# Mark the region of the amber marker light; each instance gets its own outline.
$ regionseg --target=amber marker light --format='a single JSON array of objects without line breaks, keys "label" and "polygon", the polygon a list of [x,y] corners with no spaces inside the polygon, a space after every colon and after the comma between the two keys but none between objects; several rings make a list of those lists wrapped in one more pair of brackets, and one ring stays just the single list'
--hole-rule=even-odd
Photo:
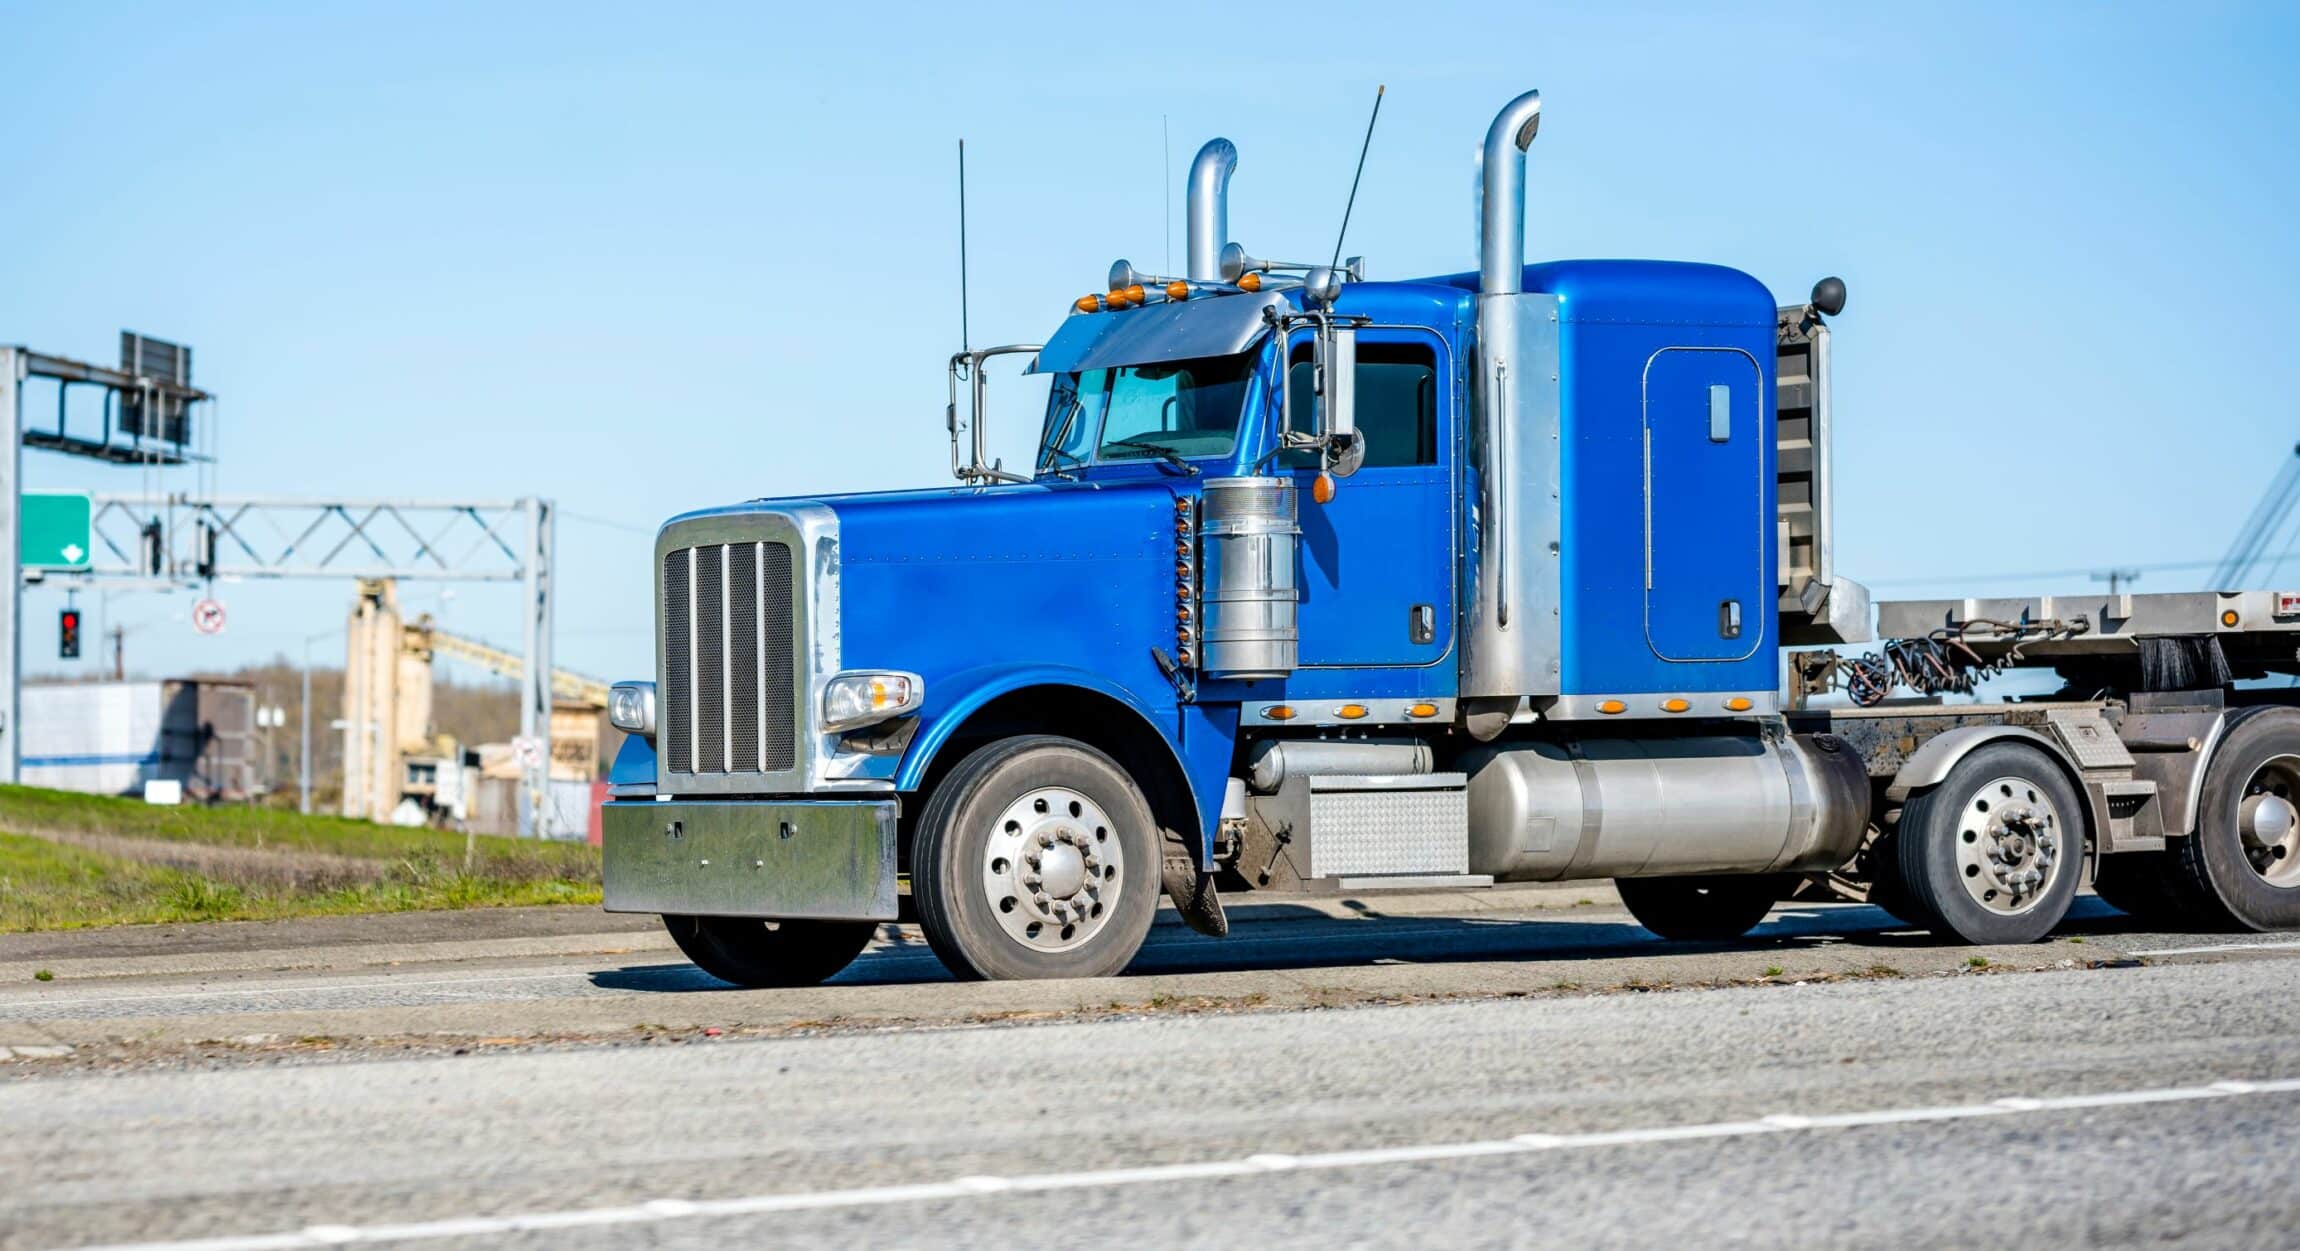
[{"label": "amber marker light", "polygon": [[1434,703],[1421,702],[1410,705],[1407,711],[1409,716],[1416,718],[1428,718],[1438,715],[1439,709]]},{"label": "amber marker light", "polygon": [[1175,280],[1166,285],[1165,292],[1168,299],[1174,301],[1186,301],[1190,294],[1190,287],[1186,280]]},{"label": "amber marker light", "polygon": [[1258,292],[1262,286],[1262,276],[1258,273],[1247,273],[1240,276],[1236,284],[1241,291],[1249,293]]},{"label": "amber marker light", "polygon": [[1286,705],[1274,705],[1262,710],[1261,716],[1266,719],[1274,721],[1288,721],[1294,719],[1297,714],[1295,709]]},{"label": "amber marker light", "polygon": [[2225,627],[2234,627],[2238,625],[2240,619],[2239,615],[2234,609],[2223,611],[2220,617],[2221,624]]},{"label": "amber marker light", "polygon": [[1600,702],[1597,706],[1599,712],[1610,715],[1626,712],[1627,705],[1621,700],[1609,699]]},{"label": "amber marker light", "polygon": [[1724,706],[1730,711],[1739,712],[1749,711],[1753,706],[1753,702],[1748,697],[1737,696],[1726,699]]},{"label": "amber marker light", "polygon": [[1126,293],[1122,290],[1113,290],[1108,292],[1104,298],[1107,307],[1112,310],[1120,310],[1127,307]]},{"label": "amber marker light", "polygon": [[1081,297],[1075,301],[1074,306],[1079,313],[1091,313],[1099,311],[1102,306],[1102,296],[1090,294]]},{"label": "amber marker light", "polygon": [[1134,284],[1126,287],[1123,293],[1129,305],[1140,305],[1146,303],[1146,290],[1141,284]]},{"label": "amber marker light", "polygon": [[1336,715],[1340,718],[1346,720],[1354,720],[1361,719],[1367,716],[1369,711],[1366,706],[1359,704],[1346,704],[1336,708]]},{"label": "amber marker light", "polygon": [[1690,709],[1690,702],[1682,698],[1672,698],[1662,702],[1660,706],[1663,711],[1671,713],[1681,713]]},{"label": "amber marker light", "polygon": [[1336,493],[1336,481],[1330,473],[1320,472],[1312,481],[1311,494],[1314,501],[1321,505],[1331,502]]}]

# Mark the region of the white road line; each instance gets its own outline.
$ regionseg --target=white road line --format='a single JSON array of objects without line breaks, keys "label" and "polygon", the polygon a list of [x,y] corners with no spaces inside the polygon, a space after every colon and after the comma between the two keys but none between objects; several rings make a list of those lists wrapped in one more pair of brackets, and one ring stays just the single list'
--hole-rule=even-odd
[{"label": "white road line", "polygon": [[2300,950],[2300,941],[2273,941],[2269,942],[2245,942],[2208,945],[2180,948],[2132,950],[2125,953],[2128,957],[2164,956],[2204,954],[2229,951],[2274,950]]},{"label": "white road line", "polygon": [[958,1200],[1005,1194],[1089,1189],[1265,1175],[1274,1172],[1385,1166],[1568,1150],[1761,1136],[2257,1096],[2300,1093],[2300,1078],[2263,1081],[2227,1080],[2200,1087],[2162,1088],[2043,1098],[2009,1097],[1975,1104],[1809,1115],[1778,1113],[1760,1119],[1567,1134],[1527,1133],[1508,1138],[1304,1154],[1256,1153],[1242,1158],[1005,1177],[970,1175],[943,1182],[697,1200],[660,1199],[622,1206],[358,1226],[330,1223],[288,1232],[88,1247],[78,1251],[255,1251],[489,1236],[543,1230],[644,1224],[701,1217],[755,1215]]}]

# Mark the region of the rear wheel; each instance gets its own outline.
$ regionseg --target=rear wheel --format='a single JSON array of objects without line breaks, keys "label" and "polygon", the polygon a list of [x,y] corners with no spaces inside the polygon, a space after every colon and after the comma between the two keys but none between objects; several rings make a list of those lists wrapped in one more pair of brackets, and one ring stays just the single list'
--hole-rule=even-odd
[{"label": "rear wheel", "polygon": [[2278,708],[2249,715],[2230,730],[2215,753],[2201,790],[2197,830],[2187,837],[2170,840],[2171,877],[2184,897],[2209,919],[2238,928],[2259,930],[2300,926],[2300,713]]},{"label": "rear wheel", "polygon": [[1739,937],[1763,921],[1773,907],[1795,887],[1796,877],[1767,874],[1684,876],[1617,879],[1615,885],[1625,905],[1640,924],[1662,938],[1672,940],[1721,940]]},{"label": "rear wheel", "polygon": [[1878,907],[1902,924],[1922,927],[1924,923],[1909,898],[1907,889],[1899,877],[1897,835],[1888,832],[1878,838],[1866,854],[1866,869],[1869,877],[1868,902]]},{"label": "rear wheel", "polygon": [[2035,942],[2049,933],[2066,915],[2080,878],[2085,829],[2076,791],[2049,756],[2025,743],[1999,742],[1979,747],[1956,764],[1940,784],[1906,801],[1895,835],[1897,877],[1915,919],[1938,936],[1972,944],[1999,945]]},{"label": "rear wheel", "polygon": [[1074,739],[1027,735],[999,741],[974,751],[937,787],[919,821],[912,859],[912,882],[921,926],[939,959],[960,978],[1001,979],[1096,977],[1117,974],[1131,961],[1149,931],[1159,892],[1159,833],[1140,790],[1108,756]]},{"label": "rear wheel", "polygon": [[666,915],[662,918],[675,943],[692,962],[719,980],[754,988],[813,986],[840,972],[860,954],[878,928],[870,921],[768,920],[749,918]]}]

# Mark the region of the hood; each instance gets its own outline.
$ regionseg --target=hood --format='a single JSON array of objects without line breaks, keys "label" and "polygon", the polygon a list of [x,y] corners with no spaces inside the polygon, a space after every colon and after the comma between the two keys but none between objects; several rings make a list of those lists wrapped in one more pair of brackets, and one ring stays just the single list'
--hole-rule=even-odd
[{"label": "hood", "polygon": [[929,705],[936,704],[937,678],[1002,666],[1065,667],[1094,672],[1136,693],[1147,703],[1171,702],[1171,688],[1150,657],[1152,647],[1176,648],[1175,498],[1196,483],[1177,478],[875,493],[821,499],[838,517],[843,666],[910,670],[927,677]]}]

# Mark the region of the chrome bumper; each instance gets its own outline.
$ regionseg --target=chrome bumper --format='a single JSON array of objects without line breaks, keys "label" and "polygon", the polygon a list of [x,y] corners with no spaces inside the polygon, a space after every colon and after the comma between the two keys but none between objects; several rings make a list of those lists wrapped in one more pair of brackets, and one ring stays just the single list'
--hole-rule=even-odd
[{"label": "chrome bumper", "polygon": [[604,909],[613,912],[788,918],[894,920],[897,916],[896,802],[889,800],[612,802],[603,806]]}]

